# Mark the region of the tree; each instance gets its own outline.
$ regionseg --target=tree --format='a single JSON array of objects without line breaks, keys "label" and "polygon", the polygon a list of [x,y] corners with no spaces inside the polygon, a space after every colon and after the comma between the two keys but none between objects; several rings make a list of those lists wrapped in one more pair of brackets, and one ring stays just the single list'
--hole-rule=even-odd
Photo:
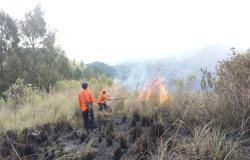
[{"label": "tree", "polygon": [[84,68],[82,78],[83,76],[84,80],[88,80],[92,78],[97,78],[98,77],[98,73],[91,67],[87,66],[88,67]]},{"label": "tree", "polygon": [[80,67],[83,68],[84,68],[85,65],[83,61],[81,59],[80,63]]},{"label": "tree", "polygon": [[8,85],[16,82],[17,78],[21,76],[22,68],[22,63],[20,59],[17,54],[14,54],[12,55],[7,58],[7,62],[4,68],[5,73],[3,79],[9,84],[5,85],[8,86]]},{"label": "tree", "polygon": [[57,49],[59,54],[58,57],[58,71],[62,77],[60,78],[63,79],[72,79],[73,77],[73,71],[68,58],[66,56],[64,51],[63,51],[59,48]]},{"label": "tree", "polygon": [[29,78],[29,83],[31,83],[35,86],[38,86],[39,80],[40,82],[39,75],[39,70],[42,68],[39,68],[39,64],[38,63],[42,61],[40,60],[39,59],[39,48],[44,47],[42,46],[45,42],[43,41],[47,40],[46,31],[47,33],[46,23],[44,19],[44,14],[42,10],[40,5],[37,5],[33,10],[26,13],[24,19],[20,23],[24,44],[27,48],[27,49],[31,47],[32,51],[29,58],[29,64],[27,67],[28,74]]},{"label": "tree", "polygon": [[78,67],[74,72],[74,79],[76,80],[80,80],[82,77],[82,73],[80,69]]},{"label": "tree", "polygon": [[8,85],[8,79],[5,78],[6,73],[4,69],[4,65],[6,65],[7,58],[13,53],[15,49],[17,49],[19,41],[18,34],[18,30],[16,25],[13,19],[7,14],[1,11],[0,12],[0,90],[3,91],[7,89]]},{"label": "tree", "polygon": [[[22,34],[18,34],[18,28],[15,23],[10,16],[5,13],[0,11],[0,97],[4,96],[3,92],[7,91],[8,87],[15,83],[18,78],[24,79],[23,83],[28,83],[35,87],[48,92],[52,90],[57,82],[64,79],[81,79],[84,65],[82,62],[82,67],[75,65],[74,67],[65,54],[65,52],[58,47],[55,47],[56,31],[49,28],[46,25],[43,12],[39,4],[34,9],[26,14],[24,18],[20,23],[19,28]],[[22,39],[22,44],[18,47],[20,36]],[[76,70],[72,68],[77,68]]]},{"label": "tree", "polygon": [[27,50],[32,49],[30,56],[30,61],[27,67],[28,72],[26,72],[26,81],[41,89],[45,89],[47,92],[54,87],[55,83],[60,79],[60,75],[58,71],[58,50],[54,47],[55,41],[55,30],[47,30],[46,23],[44,18],[44,14],[39,4],[34,9],[26,14],[24,19],[21,23],[21,28]]},{"label": "tree", "polygon": [[42,10],[40,5],[37,5],[34,9],[34,10],[29,12],[25,14],[25,17],[23,21],[21,21],[21,29],[23,34],[25,38],[26,45],[31,47],[34,54],[35,47],[39,47],[43,42],[46,34],[46,23],[44,19],[44,14]]},{"label": "tree", "polygon": [[19,42],[17,26],[16,25],[12,18],[7,14],[3,12],[0,12],[0,76],[3,76],[3,64],[6,59],[7,55],[8,54],[12,52],[13,52],[14,49],[16,49]]}]

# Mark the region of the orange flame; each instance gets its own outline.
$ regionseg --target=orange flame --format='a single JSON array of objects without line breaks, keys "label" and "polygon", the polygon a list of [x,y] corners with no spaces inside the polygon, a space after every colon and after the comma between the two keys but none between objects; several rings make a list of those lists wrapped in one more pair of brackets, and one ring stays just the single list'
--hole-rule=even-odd
[{"label": "orange flame", "polygon": [[168,93],[165,86],[165,82],[164,78],[158,76],[154,79],[153,79],[151,83],[150,83],[147,81],[144,82],[143,88],[140,93],[139,95],[140,99],[144,100],[145,101],[154,101],[158,103],[162,104],[166,102],[167,102],[168,98]]}]

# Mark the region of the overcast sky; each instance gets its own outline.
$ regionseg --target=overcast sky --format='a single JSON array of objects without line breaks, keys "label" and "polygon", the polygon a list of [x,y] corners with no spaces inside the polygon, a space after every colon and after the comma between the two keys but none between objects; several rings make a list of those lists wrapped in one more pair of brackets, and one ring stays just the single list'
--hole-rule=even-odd
[{"label": "overcast sky", "polygon": [[57,41],[66,52],[70,58],[82,59],[86,63],[94,61],[102,61],[113,64],[132,59],[146,59],[179,56],[184,56],[185,52],[193,49],[211,46],[222,46],[229,47],[233,46],[237,48],[246,49],[250,46],[250,22],[249,18],[250,12],[250,1],[246,0],[64,0],[0,0],[0,8],[15,18],[19,19],[23,17],[24,13],[32,9],[37,3],[41,3],[42,8],[45,12],[47,21],[50,26],[57,29]]}]

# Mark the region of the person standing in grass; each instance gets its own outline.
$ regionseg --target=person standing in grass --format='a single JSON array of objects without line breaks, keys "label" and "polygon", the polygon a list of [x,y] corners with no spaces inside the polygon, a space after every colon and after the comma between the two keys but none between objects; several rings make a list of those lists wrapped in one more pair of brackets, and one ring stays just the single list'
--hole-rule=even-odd
[{"label": "person standing in grass", "polygon": [[93,107],[94,99],[92,94],[88,88],[88,83],[82,83],[82,89],[83,89],[78,95],[78,102],[79,108],[82,112],[83,121],[84,125],[84,129],[85,128],[88,133],[89,131],[94,129],[94,118]]},{"label": "person standing in grass", "polygon": [[107,110],[108,107],[106,103],[107,102],[105,101],[110,99],[107,95],[106,91],[103,89],[100,93],[98,99],[99,110],[102,111],[103,109]]}]

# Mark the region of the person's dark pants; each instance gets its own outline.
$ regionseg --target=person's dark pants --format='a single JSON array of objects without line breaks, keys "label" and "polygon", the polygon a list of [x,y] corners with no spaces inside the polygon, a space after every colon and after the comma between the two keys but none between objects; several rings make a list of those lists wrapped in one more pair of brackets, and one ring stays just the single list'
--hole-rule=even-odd
[{"label": "person's dark pants", "polygon": [[93,130],[94,128],[94,115],[92,107],[91,109],[87,109],[86,111],[82,112],[82,114],[84,125],[84,127],[88,133],[89,129]]},{"label": "person's dark pants", "polygon": [[98,104],[99,106],[99,110],[102,111],[103,109],[107,110],[107,106],[108,107],[106,103],[100,103]]}]

